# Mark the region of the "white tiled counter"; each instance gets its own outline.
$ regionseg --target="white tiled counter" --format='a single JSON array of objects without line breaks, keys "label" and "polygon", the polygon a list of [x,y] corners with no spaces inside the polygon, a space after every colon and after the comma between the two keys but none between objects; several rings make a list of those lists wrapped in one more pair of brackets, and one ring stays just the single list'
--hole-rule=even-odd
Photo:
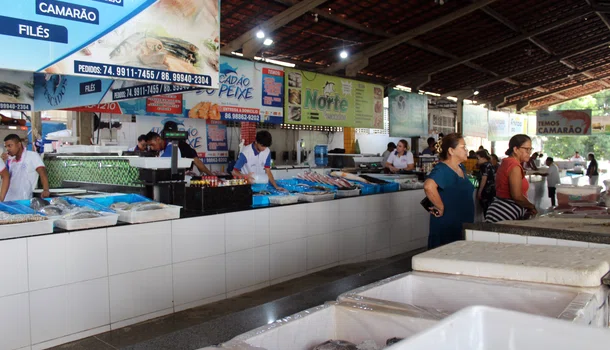
[{"label": "white tiled counter", "polygon": [[231,213],[136,225],[130,225],[0,241],[0,349],[42,349],[248,292],[336,265],[384,258],[427,246],[429,218],[418,203],[424,195],[423,189],[283,207],[264,208]]}]

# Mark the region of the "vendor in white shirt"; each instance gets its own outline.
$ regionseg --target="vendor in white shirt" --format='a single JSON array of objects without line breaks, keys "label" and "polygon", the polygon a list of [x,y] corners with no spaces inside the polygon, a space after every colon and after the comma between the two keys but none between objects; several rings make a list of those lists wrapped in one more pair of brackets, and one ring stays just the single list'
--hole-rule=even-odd
[{"label": "vendor in white shirt", "polygon": [[387,161],[386,167],[393,173],[396,173],[402,170],[413,170],[415,167],[413,154],[409,150],[409,146],[406,140],[402,139],[398,142],[395,152],[391,153]]},{"label": "vendor in white shirt", "polygon": [[580,163],[586,164],[586,160],[580,155],[578,151],[575,151],[575,153],[573,157],[571,158],[570,159],[571,162]]},{"label": "vendor in white shirt", "polygon": [[9,156],[7,164],[10,175],[10,183],[5,200],[9,201],[29,199],[33,198],[33,192],[37,185],[39,177],[41,181],[43,189],[41,196],[45,198],[50,196],[49,185],[46,169],[42,160],[36,152],[29,151],[24,148],[22,141],[18,135],[14,134],[10,134],[4,138],[4,146]]},{"label": "vendor in white shirt", "polygon": [[271,167],[270,147],[272,143],[272,137],[270,133],[264,129],[256,133],[256,141],[250,145],[243,147],[232,172],[234,176],[238,176],[247,175],[250,183],[255,183],[256,178],[261,179],[269,178],[267,179],[275,189],[283,191],[285,190],[277,185],[270,169]]}]

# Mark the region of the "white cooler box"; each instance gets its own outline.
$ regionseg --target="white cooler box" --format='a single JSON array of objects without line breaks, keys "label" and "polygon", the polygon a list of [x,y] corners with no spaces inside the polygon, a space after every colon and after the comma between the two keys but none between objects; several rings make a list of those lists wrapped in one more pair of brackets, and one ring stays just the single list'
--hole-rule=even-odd
[{"label": "white cooler box", "polygon": [[538,350],[542,349],[565,350],[592,350],[601,348],[610,342],[610,334],[608,330],[567,323],[554,319],[492,308],[475,306],[463,310],[437,324],[429,329],[389,347],[383,350],[462,350],[466,349],[489,350]]},{"label": "white cooler box", "polygon": [[309,309],[273,323],[253,330],[238,336],[226,343],[222,344],[221,348],[234,350],[241,349],[288,350],[309,350],[316,346],[329,340],[344,340],[357,344],[372,340],[382,349],[385,345],[387,340],[394,337],[405,338],[429,328],[438,322],[432,320],[410,316],[397,312],[358,308],[353,305],[344,305],[334,302],[329,302],[322,306]]},{"label": "white cooler box", "polygon": [[398,310],[418,310],[433,319],[441,319],[468,306],[483,305],[561,319],[587,325],[608,326],[607,302],[609,288],[602,286],[595,288],[579,288],[500,280],[417,272],[410,272],[399,275],[350,291],[339,296],[338,301],[355,303],[375,307],[392,308]]}]

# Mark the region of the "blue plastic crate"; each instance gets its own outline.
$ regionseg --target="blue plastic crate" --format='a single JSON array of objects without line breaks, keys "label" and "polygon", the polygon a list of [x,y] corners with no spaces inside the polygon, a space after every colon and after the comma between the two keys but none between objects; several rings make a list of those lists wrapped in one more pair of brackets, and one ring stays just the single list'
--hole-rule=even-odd
[{"label": "blue plastic crate", "polygon": [[103,197],[87,198],[89,200],[99,204],[105,207],[109,207],[113,204],[123,202],[127,203],[144,202],[153,202],[149,198],[136,194],[125,194],[123,195],[119,195]]},{"label": "blue plastic crate", "polygon": [[257,196],[252,196],[253,204],[251,204],[255,207],[260,207],[269,206],[269,196],[263,195],[255,195]]},{"label": "blue plastic crate", "polygon": [[400,190],[400,185],[399,183],[391,182],[393,183],[384,184],[380,186],[381,188],[381,192],[384,193],[396,192]]},{"label": "blue plastic crate", "polygon": [[293,186],[298,184],[298,183],[297,179],[283,179],[281,180],[276,180],[276,182],[280,187],[289,186]]},{"label": "blue plastic crate", "polygon": [[[65,200],[70,204],[79,207],[84,207],[92,209],[98,211],[113,213],[115,213],[115,211],[101,204],[92,201],[88,199],[79,199],[72,197],[66,196],[61,198]],[[28,208],[29,208],[30,204],[30,200],[20,200],[14,202],[17,203]],[[45,198],[45,200],[49,201],[53,198]]]},{"label": "blue plastic crate", "polygon": [[[0,201],[0,211],[2,211],[6,212],[10,214],[37,214],[37,212],[33,209],[29,207],[29,200],[25,200],[23,201],[12,201],[1,203]],[[27,206],[20,203],[18,202],[26,202]]]}]

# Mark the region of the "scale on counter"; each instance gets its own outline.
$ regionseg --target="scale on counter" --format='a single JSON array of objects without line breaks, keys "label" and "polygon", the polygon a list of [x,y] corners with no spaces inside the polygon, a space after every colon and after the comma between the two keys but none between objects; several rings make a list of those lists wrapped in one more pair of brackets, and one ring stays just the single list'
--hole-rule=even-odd
[{"label": "scale on counter", "polygon": [[184,206],[185,200],[185,169],[190,168],[192,164],[192,159],[178,158],[179,142],[188,139],[188,131],[164,130],[161,135],[167,142],[171,142],[172,146],[172,151],[171,158],[161,157],[163,158],[138,157],[129,159],[131,166],[139,168],[139,178],[144,183],[145,189],[145,196],[159,202],[173,205]]}]

